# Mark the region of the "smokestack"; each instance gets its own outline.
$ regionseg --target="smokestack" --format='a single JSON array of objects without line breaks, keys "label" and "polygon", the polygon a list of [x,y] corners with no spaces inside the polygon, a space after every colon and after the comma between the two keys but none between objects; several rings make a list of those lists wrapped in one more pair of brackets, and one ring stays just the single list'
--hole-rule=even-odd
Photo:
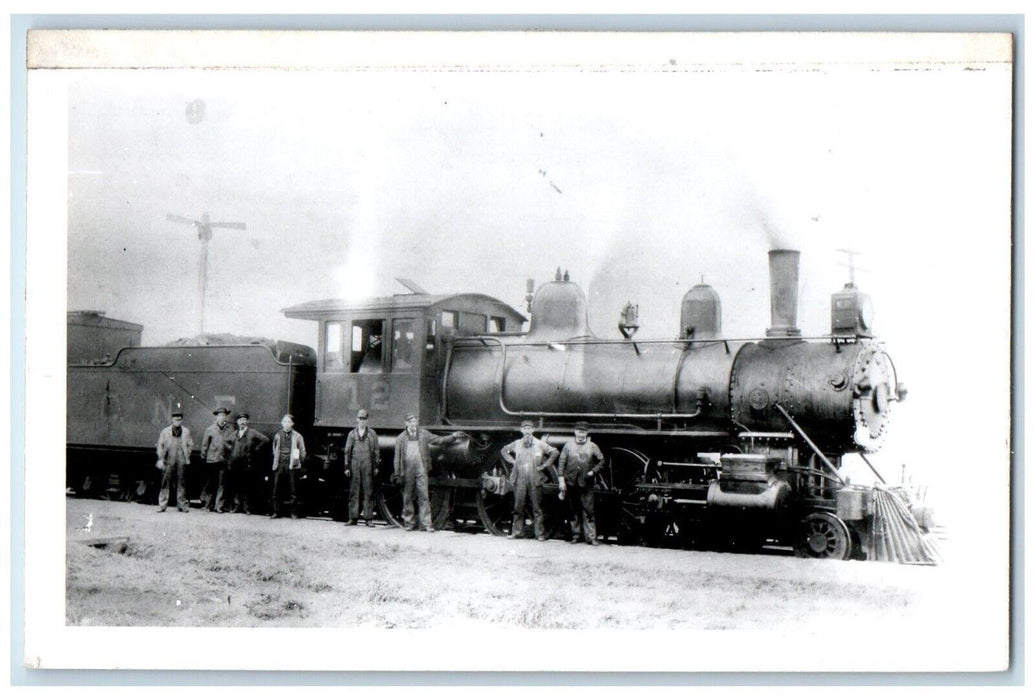
[{"label": "smokestack", "polygon": [[769,251],[771,302],[771,315],[772,325],[766,332],[766,337],[800,337],[801,333],[796,324],[798,279],[800,251],[783,249]]}]

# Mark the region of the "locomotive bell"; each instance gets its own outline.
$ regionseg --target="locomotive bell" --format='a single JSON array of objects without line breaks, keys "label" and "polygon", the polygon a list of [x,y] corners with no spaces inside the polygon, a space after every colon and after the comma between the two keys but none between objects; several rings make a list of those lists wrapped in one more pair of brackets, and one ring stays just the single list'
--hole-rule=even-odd
[{"label": "locomotive bell", "polygon": [[638,319],[638,305],[634,305],[628,301],[620,313],[618,327],[620,332],[625,339],[631,339],[639,328]]}]

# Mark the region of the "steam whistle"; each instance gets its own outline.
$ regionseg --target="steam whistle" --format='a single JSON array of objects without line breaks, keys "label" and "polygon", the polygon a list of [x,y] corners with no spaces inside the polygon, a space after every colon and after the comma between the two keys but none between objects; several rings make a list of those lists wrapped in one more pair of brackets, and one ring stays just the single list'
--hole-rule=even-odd
[{"label": "steam whistle", "polygon": [[534,296],[535,283],[533,278],[528,278],[526,284],[526,294],[525,298],[526,304],[526,310],[531,314],[532,307],[532,303]]},{"label": "steam whistle", "polygon": [[634,305],[628,301],[620,313],[618,328],[624,338],[628,340],[632,338],[639,328],[638,319],[638,305]]}]

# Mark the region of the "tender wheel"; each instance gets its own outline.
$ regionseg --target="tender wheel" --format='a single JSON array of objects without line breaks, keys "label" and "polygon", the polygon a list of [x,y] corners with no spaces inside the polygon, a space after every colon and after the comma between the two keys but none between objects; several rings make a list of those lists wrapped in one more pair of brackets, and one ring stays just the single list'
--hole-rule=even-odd
[{"label": "tender wheel", "polygon": [[844,522],[832,514],[825,512],[814,512],[809,514],[802,520],[795,548],[796,555],[804,557],[846,560],[850,558],[852,551],[852,542],[850,532]]},{"label": "tender wheel", "polygon": [[[437,482],[453,479],[453,474],[437,475],[429,476],[429,495],[432,523],[435,529],[442,529],[451,519],[454,499],[453,488]],[[387,522],[401,528],[405,526],[402,515],[403,505],[402,484],[396,485],[387,480],[379,485],[376,496],[377,506],[383,517]]]},{"label": "tender wheel", "polygon": [[148,504],[157,504],[159,489],[160,491],[160,479],[148,478],[135,479],[133,491],[131,500],[139,503]]},{"label": "tender wheel", "polygon": [[484,528],[491,534],[498,536],[504,536],[510,534],[513,515],[513,501],[514,497],[510,487],[511,467],[501,459],[497,459],[482,475],[482,487],[478,489],[477,498],[477,506],[479,517]]},{"label": "tender wheel", "polygon": [[98,473],[91,469],[82,473],[77,481],[76,496],[83,498],[103,498],[106,494],[101,490],[101,486],[106,480],[101,477]]}]

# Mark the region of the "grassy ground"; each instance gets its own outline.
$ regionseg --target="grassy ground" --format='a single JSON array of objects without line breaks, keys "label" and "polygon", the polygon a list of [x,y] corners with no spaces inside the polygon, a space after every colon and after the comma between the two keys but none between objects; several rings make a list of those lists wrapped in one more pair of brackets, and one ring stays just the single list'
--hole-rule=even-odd
[{"label": "grassy ground", "polygon": [[[75,625],[275,627],[425,628],[448,625],[487,625],[495,628],[750,629],[790,630],[835,624],[860,626],[923,614],[923,591],[938,584],[939,570],[862,562],[813,561],[770,555],[742,555],[611,546],[592,547],[561,542],[510,541],[481,533],[408,533],[389,527],[348,527],[326,520],[278,520],[234,514],[156,512],[154,507],[125,503],[71,499],[67,501],[67,624]],[[82,538],[129,536],[125,549],[87,547]],[[82,530],[92,515],[89,533]]]}]

